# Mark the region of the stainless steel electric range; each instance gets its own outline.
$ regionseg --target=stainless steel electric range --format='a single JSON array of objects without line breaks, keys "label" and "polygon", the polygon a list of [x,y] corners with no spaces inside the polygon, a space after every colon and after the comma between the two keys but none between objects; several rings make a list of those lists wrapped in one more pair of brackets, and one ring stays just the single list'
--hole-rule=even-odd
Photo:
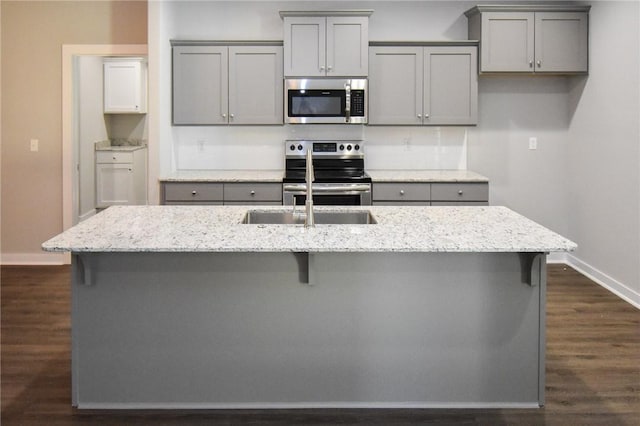
[{"label": "stainless steel electric range", "polygon": [[304,205],[306,198],[306,188],[305,177],[307,152],[311,150],[315,178],[312,189],[314,205],[371,205],[371,179],[364,169],[364,141],[358,140],[286,140],[285,145],[285,176],[283,180],[283,205]]}]

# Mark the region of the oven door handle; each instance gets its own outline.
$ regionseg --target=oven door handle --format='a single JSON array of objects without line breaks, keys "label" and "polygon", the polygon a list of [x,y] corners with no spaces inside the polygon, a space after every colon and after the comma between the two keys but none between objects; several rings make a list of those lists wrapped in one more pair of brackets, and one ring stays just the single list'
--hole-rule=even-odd
[{"label": "oven door handle", "polygon": [[[336,193],[359,192],[371,192],[371,186],[367,184],[352,184],[350,185],[337,185],[333,186],[329,185],[325,185],[319,186],[313,184],[312,189],[314,193],[325,193],[329,192]],[[288,192],[306,193],[306,185],[302,184],[296,185],[283,185],[283,191]]]}]

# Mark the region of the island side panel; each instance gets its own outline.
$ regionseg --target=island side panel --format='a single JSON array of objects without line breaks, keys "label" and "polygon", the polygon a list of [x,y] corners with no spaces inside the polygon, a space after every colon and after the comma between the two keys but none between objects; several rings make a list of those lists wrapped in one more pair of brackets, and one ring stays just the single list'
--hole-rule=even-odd
[{"label": "island side panel", "polygon": [[[309,285],[300,274],[300,257],[287,253],[105,253],[86,256],[89,275],[74,256],[73,311],[73,402],[80,408],[164,408],[422,406],[426,407],[537,406],[541,400],[544,336],[541,302],[544,298],[544,286],[523,282],[522,263],[517,253],[310,253]],[[530,274],[538,282],[546,274]],[[538,265],[544,270],[544,255]]]}]

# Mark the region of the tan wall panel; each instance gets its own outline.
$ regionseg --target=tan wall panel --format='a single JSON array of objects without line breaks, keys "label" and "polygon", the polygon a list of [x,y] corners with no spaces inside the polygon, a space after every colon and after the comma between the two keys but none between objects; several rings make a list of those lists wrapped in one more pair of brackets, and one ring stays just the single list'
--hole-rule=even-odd
[{"label": "tan wall panel", "polygon": [[[1,10],[2,93],[1,248],[3,254],[41,254],[40,246],[42,242],[62,231],[62,123],[61,119],[62,87],[62,44],[147,44],[147,1],[117,1],[109,2],[77,1],[48,1],[40,2],[3,0],[0,4]],[[39,152],[30,152],[31,138],[39,139]]]}]

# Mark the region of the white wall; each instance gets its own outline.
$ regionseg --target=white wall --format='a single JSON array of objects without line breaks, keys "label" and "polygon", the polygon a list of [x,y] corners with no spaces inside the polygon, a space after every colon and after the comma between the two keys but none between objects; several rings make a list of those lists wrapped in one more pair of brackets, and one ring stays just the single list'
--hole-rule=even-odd
[{"label": "white wall", "polygon": [[[584,271],[591,270],[597,279],[640,305],[640,258],[638,150],[638,86],[638,29],[640,22],[637,2],[594,1],[590,21],[590,73],[588,77],[569,77],[481,76],[479,86],[479,126],[467,128],[452,128],[315,126],[302,128],[293,126],[242,128],[208,127],[179,128],[171,126],[171,39],[282,40],[282,24],[278,10],[375,9],[370,21],[371,41],[458,40],[467,38],[467,22],[463,12],[477,3],[464,1],[384,2],[366,1],[344,2],[182,2],[150,3],[150,13],[158,22],[150,23],[149,45],[159,66],[155,83],[158,99],[157,125],[154,129],[158,138],[159,176],[181,168],[280,168],[282,163],[282,140],[311,134],[316,137],[362,137],[368,141],[368,168],[468,168],[490,177],[490,203],[505,205],[578,242],[580,248],[569,260]],[[538,149],[528,150],[529,137],[537,137]]]},{"label": "white wall", "polygon": [[95,208],[95,152],[94,143],[109,138],[103,112],[103,60],[101,56],[78,56],[75,61],[76,65],[77,103],[76,107],[78,131],[77,139],[78,159],[80,167],[79,174],[79,213],[80,219],[92,214]]},{"label": "white wall", "polygon": [[177,170],[200,169],[283,169],[284,140],[296,138],[338,138],[365,139],[367,143],[367,168],[374,169],[397,167],[412,169],[466,169],[467,132],[465,128],[391,127],[339,126],[273,126],[233,127],[217,126],[171,127],[171,92],[170,56],[169,39],[249,40],[283,40],[283,22],[279,15],[279,10],[360,9],[375,9],[370,21],[370,40],[404,40],[465,39],[467,31],[466,19],[462,13],[473,4],[464,2],[277,2],[161,2],[159,13],[161,17],[159,51],[162,68],[159,87],[162,92],[160,99],[160,175],[166,175]]},{"label": "white wall", "polygon": [[569,226],[567,236],[579,244],[574,260],[581,269],[640,306],[640,34],[640,3],[635,1],[593,2],[590,17],[590,70],[588,78],[575,81],[570,90],[572,114],[568,131],[569,146],[567,159],[568,207]]}]

